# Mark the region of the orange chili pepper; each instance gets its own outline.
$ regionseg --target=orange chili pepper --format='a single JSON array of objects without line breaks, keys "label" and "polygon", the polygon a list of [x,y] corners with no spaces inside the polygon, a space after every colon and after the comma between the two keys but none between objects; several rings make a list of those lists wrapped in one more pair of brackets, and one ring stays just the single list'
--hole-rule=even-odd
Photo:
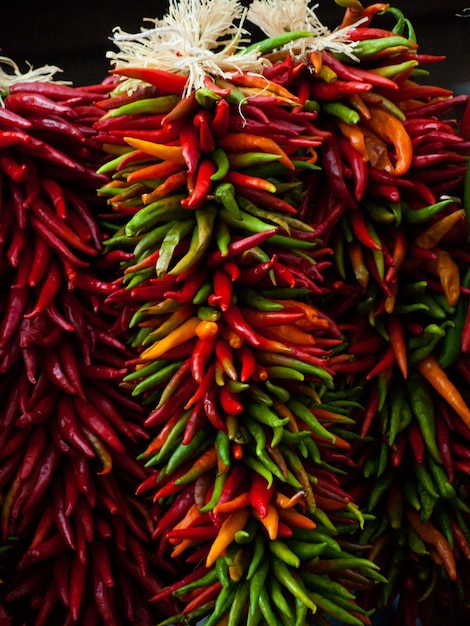
[{"label": "orange chili pepper", "polygon": [[368,156],[368,159],[373,167],[379,170],[383,170],[390,174],[394,174],[394,167],[389,157],[386,143],[374,133],[363,127],[364,140]]},{"label": "orange chili pepper", "polygon": [[180,170],[170,175],[150,193],[145,193],[141,196],[144,206],[157,200],[187,184],[188,175],[186,170]]},{"label": "orange chili pepper", "polygon": [[162,159],[162,160],[180,164],[186,164],[183,154],[183,150],[181,146],[170,146],[166,144],[160,144],[145,140],[133,138],[134,137],[124,137],[124,140],[130,145],[152,156]]},{"label": "orange chili pepper", "polygon": [[169,333],[166,337],[156,342],[141,353],[140,358],[144,360],[152,360],[160,357],[169,350],[184,343],[196,335],[196,330],[201,320],[197,317],[191,317],[174,330]]},{"label": "orange chili pepper", "polygon": [[247,507],[243,507],[229,514],[220,527],[217,537],[212,544],[206,559],[206,567],[210,567],[215,563],[216,559],[224,553],[227,548],[233,541],[236,532],[243,529],[247,522],[250,516],[250,509]]},{"label": "orange chili pepper", "polygon": [[356,279],[364,291],[366,290],[369,280],[369,271],[365,263],[362,246],[359,241],[355,240],[348,244],[348,252]]},{"label": "orange chili pepper", "polygon": [[456,306],[460,296],[460,272],[458,266],[447,251],[435,247],[434,251],[437,256],[435,263],[436,272],[439,277],[442,286],[449,306]]},{"label": "orange chili pepper", "polygon": [[447,374],[440,365],[434,354],[431,354],[420,362],[416,366],[421,375],[427,380],[440,395],[456,412],[465,424],[470,428],[470,410],[462,396],[458,390],[448,377]]},{"label": "orange chili pepper", "polygon": [[356,151],[360,153],[364,161],[369,161],[369,153],[366,146],[365,138],[363,129],[358,124],[348,124],[340,120],[336,120],[336,123],[342,133],[349,141],[351,145]]},{"label": "orange chili pepper", "polygon": [[213,339],[218,335],[219,331],[219,326],[217,322],[208,320],[201,320],[196,329],[195,334],[201,339]]},{"label": "orange chili pepper", "polygon": [[235,74],[231,74],[228,80],[234,84],[247,87],[252,87],[261,89],[263,93],[266,91],[282,97],[287,98],[293,101],[298,101],[298,97],[290,92],[285,87],[270,80],[263,76],[241,72]]},{"label": "orange chili pepper", "polygon": [[262,518],[259,513],[255,510],[253,510],[253,514],[255,518],[259,520],[263,525],[267,532],[270,540],[274,540],[278,537],[279,519],[279,515],[278,510],[271,502],[268,506],[268,511],[266,516]]},{"label": "orange chili pepper", "polygon": [[397,160],[395,166],[395,176],[402,176],[407,173],[411,165],[413,153],[413,145],[410,137],[404,125],[396,116],[380,107],[370,106],[371,118],[366,123],[376,134],[388,143],[390,143],[394,146]]},{"label": "orange chili pepper", "polygon": [[313,520],[306,516],[300,513],[293,508],[280,508],[278,510],[279,518],[289,526],[296,528],[305,529],[312,529],[316,528],[316,524]]},{"label": "orange chili pepper", "polygon": [[461,219],[465,214],[464,209],[459,209],[443,217],[434,223],[419,234],[414,241],[414,243],[425,249],[431,249],[436,247],[444,236],[448,234],[451,230]]},{"label": "orange chili pepper", "polygon": [[401,321],[398,315],[392,312],[386,319],[387,323],[387,329],[389,336],[390,343],[392,347],[395,357],[397,363],[404,378],[406,379],[408,371],[407,364],[407,355],[406,346],[403,328]]},{"label": "orange chili pepper", "polygon": [[408,521],[412,529],[427,543],[432,545],[435,549],[446,570],[449,577],[452,581],[456,581],[457,577],[455,559],[451,548],[447,540],[444,536],[434,525],[430,520],[422,522],[419,513],[412,509],[407,510]]},{"label": "orange chili pepper", "polygon": [[271,339],[282,341],[288,339],[291,344],[311,346],[316,344],[315,338],[310,334],[303,331],[292,324],[284,324],[282,325],[274,326],[263,328],[264,335]]},{"label": "orange chili pepper", "polygon": [[250,506],[250,492],[245,492],[228,501],[215,505],[213,509],[214,514],[230,513],[240,508]]},{"label": "orange chili pepper", "polygon": [[219,139],[219,146],[228,152],[252,151],[257,149],[267,153],[276,154],[280,156],[279,162],[283,164],[289,169],[295,170],[294,165],[289,157],[275,141],[268,137],[260,136],[248,133],[227,133],[225,136]]},{"label": "orange chili pepper", "polygon": [[127,177],[127,183],[131,183],[143,180],[154,179],[164,179],[179,171],[183,170],[185,164],[172,162],[170,161],[166,160],[161,162],[151,164],[129,173]]}]

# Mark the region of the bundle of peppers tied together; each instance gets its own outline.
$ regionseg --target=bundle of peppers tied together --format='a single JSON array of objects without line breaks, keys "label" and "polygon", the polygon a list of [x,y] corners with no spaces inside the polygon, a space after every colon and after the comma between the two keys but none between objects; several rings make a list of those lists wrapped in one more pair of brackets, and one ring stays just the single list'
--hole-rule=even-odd
[{"label": "bundle of peppers tied together", "polygon": [[[5,93],[0,114],[1,232],[0,441],[0,615],[4,624],[65,625],[177,624],[236,625],[373,624],[375,611],[396,604],[396,625],[455,623],[469,614],[470,536],[470,326],[469,311],[470,110],[467,97],[427,83],[428,67],[442,58],[419,53],[413,28],[401,11],[380,2],[364,8],[357,0],[336,0],[345,10],[338,34],[295,28],[231,50],[231,69],[197,76],[185,66],[161,67],[157,53],[143,64],[116,56],[116,66],[99,85],[75,87],[48,80],[16,80]],[[161,23],[163,41],[177,17],[216,14],[221,2],[180,0]],[[305,4],[306,26],[318,25],[305,3],[255,0],[247,18],[263,30],[260,12]],[[126,52],[146,39],[115,38]],[[245,15],[233,0],[224,3],[238,15]],[[243,63],[252,58],[261,65],[253,72]]]}]

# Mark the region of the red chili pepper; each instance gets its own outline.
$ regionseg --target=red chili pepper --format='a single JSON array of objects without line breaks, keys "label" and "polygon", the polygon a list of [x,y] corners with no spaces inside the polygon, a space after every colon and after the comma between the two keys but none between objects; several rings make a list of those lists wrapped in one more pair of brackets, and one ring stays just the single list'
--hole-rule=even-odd
[{"label": "red chili pepper", "polygon": [[182,206],[189,209],[196,209],[202,206],[205,201],[206,201],[212,185],[211,177],[217,169],[215,164],[211,159],[207,158],[201,161],[197,170],[195,186],[193,191],[189,196],[181,201]]},{"label": "red chili pepper", "polygon": [[322,147],[322,161],[324,169],[333,190],[344,206],[348,208],[356,208],[356,201],[352,196],[346,184],[344,174],[339,143],[337,138],[332,132],[330,137],[325,140]]},{"label": "red chili pepper", "polygon": [[43,283],[34,309],[31,312],[23,314],[25,318],[30,319],[36,317],[47,309],[49,305],[56,297],[62,284],[62,276],[58,265],[55,261],[51,261],[48,268],[46,277]]},{"label": "red chili pepper", "polygon": [[214,293],[209,296],[208,300],[208,304],[213,307],[219,307],[222,312],[225,312],[230,306],[232,299],[232,279],[222,268],[215,271],[213,278]]},{"label": "red chili pepper", "polygon": [[227,432],[227,428],[226,424],[222,421],[221,417],[218,411],[217,402],[217,389],[214,387],[206,391],[203,398],[203,403],[206,415],[209,420],[214,427],[218,430],[225,432]]},{"label": "red chili pepper", "polygon": [[89,402],[79,397],[74,397],[74,406],[78,416],[88,428],[92,431],[104,442],[117,452],[121,454],[125,453],[126,449],[105,417]]},{"label": "red chili pepper", "polygon": [[[36,478],[34,489],[31,494],[29,499],[25,503],[22,513],[22,521],[25,525],[31,518],[44,495],[45,492],[49,485],[55,470],[62,456],[62,455],[52,442],[42,455],[38,465],[35,470],[34,474]],[[21,527],[17,530],[20,531]]]},{"label": "red chili pepper", "polygon": [[166,403],[152,411],[145,421],[144,424],[145,427],[156,426],[162,423],[170,417],[176,409],[177,412],[187,404],[189,397],[190,399],[198,387],[196,381],[191,377],[187,377],[179,386],[177,390],[171,397],[171,401]]},{"label": "red chili pepper", "polygon": [[222,387],[219,392],[219,397],[220,403],[224,412],[228,415],[232,415],[232,416],[241,414],[244,410],[244,407],[239,398],[239,394],[231,391],[226,387]]},{"label": "red chili pepper", "polygon": [[211,131],[211,127],[213,116],[206,108],[197,112],[194,117],[194,125],[199,131],[199,144],[200,148],[203,153],[211,153],[215,148],[215,142]]},{"label": "red chili pepper", "polygon": [[355,186],[354,188],[356,201],[360,201],[365,193],[368,182],[368,178],[369,168],[367,163],[362,156],[351,144],[345,137],[340,137],[339,139],[341,151],[346,160],[351,167],[354,176]]},{"label": "red chili pepper", "polygon": [[234,380],[238,380],[238,374],[236,369],[234,365],[233,354],[232,348],[228,342],[222,337],[218,337],[216,340],[215,351],[216,356],[218,360],[222,366],[224,372],[230,379]]},{"label": "red chili pepper", "polygon": [[255,472],[252,473],[250,492],[250,503],[253,508],[259,515],[261,519],[265,518],[267,516],[269,508],[269,504],[272,498],[274,491],[274,483],[269,489],[266,479]]},{"label": "red chili pepper", "polygon": [[157,87],[165,92],[181,95],[186,85],[187,77],[156,68],[139,68],[126,66],[121,68],[113,68],[110,73],[137,79],[148,83]]},{"label": "red chili pepper", "polygon": [[230,106],[228,102],[223,98],[216,102],[215,113],[211,123],[210,128],[212,135],[216,138],[220,138],[227,134],[229,126],[230,114]]},{"label": "red chili pepper", "polygon": [[182,148],[185,161],[187,166],[187,170],[189,174],[195,174],[197,170],[200,158],[199,137],[198,130],[191,121],[190,121],[183,125],[180,131],[180,141]]},{"label": "red chili pepper", "polygon": [[[81,259],[71,252],[62,239],[47,225],[48,223],[43,221],[33,214],[30,214],[30,223],[40,237],[44,239],[50,247],[54,249],[58,254],[61,257],[71,264],[74,267],[86,268],[89,264],[88,262]],[[96,254],[95,250],[92,254]]]}]

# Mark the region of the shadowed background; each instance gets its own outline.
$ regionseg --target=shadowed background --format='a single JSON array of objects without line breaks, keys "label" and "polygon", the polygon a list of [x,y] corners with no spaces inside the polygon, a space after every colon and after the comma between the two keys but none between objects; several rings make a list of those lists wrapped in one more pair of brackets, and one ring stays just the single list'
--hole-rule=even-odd
[{"label": "shadowed background", "polygon": [[[168,9],[168,2],[161,0],[77,0],[70,2],[62,0],[6,0],[0,12],[0,54],[12,58],[23,68],[25,60],[36,67],[43,64],[55,64],[64,70],[58,78],[72,81],[77,85],[98,82],[105,77],[111,65],[105,55],[106,51],[114,49],[110,38],[114,27],[119,26],[127,32],[138,32],[142,26],[147,28],[152,25],[143,18],[161,17]],[[414,25],[420,46],[420,52],[447,56],[446,61],[426,68],[431,71],[430,82],[451,88],[458,93],[470,93],[470,0],[392,0],[391,5],[401,9]],[[332,0],[311,1],[311,6],[318,4],[316,11],[323,23],[333,29],[337,26],[344,11]],[[373,1],[364,0],[365,7]]]}]

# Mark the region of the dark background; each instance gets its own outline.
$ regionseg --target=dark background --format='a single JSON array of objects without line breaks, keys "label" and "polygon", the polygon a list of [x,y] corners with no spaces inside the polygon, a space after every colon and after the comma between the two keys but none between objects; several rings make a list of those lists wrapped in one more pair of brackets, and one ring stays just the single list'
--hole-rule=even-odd
[{"label": "dark background", "polygon": [[[48,63],[59,66],[65,71],[55,77],[72,81],[77,85],[98,82],[105,77],[111,65],[105,55],[106,51],[114,49],[110,38],[114,27],[119,26],[127,32],[138,32],[142,26],[148,28],[152,25],[143,19],[160,17],[167,12],[168,4],[165,0],[71,0],[3,0],[0,15],[0,54],[12,58],[23,68],[26,60],[35,67]],[[401,9],[411,21],[417,33],[420,52],[447,56],[445,62],[426,67],[431,73],[428,82],[451,88],[458,93],[470,93],[470,0],[392,0],[391,5]],[[333,0],[312,0],[311,6],[318,4],[317,13],[323,23],[332,29],[339,24],[343,11]],[[365,7],[373,1],[364,0]],[[463,13],[468,17],[458,17]]]}]

